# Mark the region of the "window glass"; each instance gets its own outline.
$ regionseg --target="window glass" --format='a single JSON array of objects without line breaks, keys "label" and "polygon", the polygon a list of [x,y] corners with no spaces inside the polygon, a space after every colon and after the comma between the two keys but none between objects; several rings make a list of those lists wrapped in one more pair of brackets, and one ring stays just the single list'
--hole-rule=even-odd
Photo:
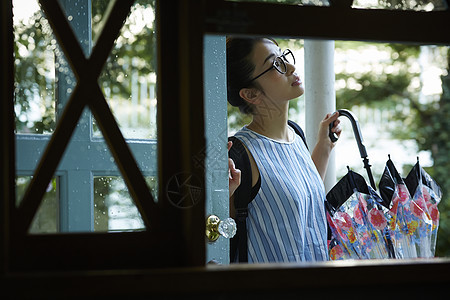
[{"label": "window glass", "polygon": [[[135,3],[110,54],[99,79],[99,83],[122,131],[125,138],[144,139],[156,139],[156,133],[156,51],[155,17],[154,13],[155,1],[143,0]],[[95,39],[102,23],[104,10],[110,1],[93,1],[93,38]],[[94,135],[98,136],[100,132],[98,128],[94,123]]]},{"label": "window glass", "polygon": [[[121,177],[103,176],[96,176],[94,179],[94,230],[102,232],[105,231],[119,231],[140,230],[144,230],[145,226],[141,217],[129,194],[125,183]],[[154,189],[151,190],[156,190],[156,179],[153,177],[147,177],[146,180],[149,185]]]},{"label": "window glass", "polygon": [[[59,231],[59,215],[58,182],[58,178],[56,177],[51,180],[51,181],[47,188],[46,192],[31,225],[29,232],[33,234],[46,233],[55,233]],[[32,178],[31,176],[18,176],[16,179],[16,205],[19,206],[27,187]]]},{"label": "window glass", "polygon": [[47,134],[52,132],[55,128],[55,70],[68,71],[67,66],[60,61],[55,62],[55,53],[59,53],[60,51],[51,29],[50,25],[40,9],[36,0],[13,0],[14,23],[15,59],[15,89],[14,98],[15,102],[16,128],[16,132],[20,133],[41,134]]},{"label": "window glass", "polygon": [[[145,228],[139,213],[129,194],[115,160],[87,106],[80,117],[43,200],[30,229],[30,233],[76,232],[141,230]],[[76,78],[59,46],[52,29],[36,1],[14,0],[15,69],[16,73],[15,94],[17,170],[17,202],[21,201],[37,166],[66,104],[76,87]],[[98,82],[139,167],[142,172],[155,199],[157,195],[156,182],[157,167],[155,69],[154,0],[135,2],[101,74]],[[98,37],[105,12],[110,1],[77,0],[73,1],[60,0],[61,5],[86,57],[91,55],[93,40]]]}]

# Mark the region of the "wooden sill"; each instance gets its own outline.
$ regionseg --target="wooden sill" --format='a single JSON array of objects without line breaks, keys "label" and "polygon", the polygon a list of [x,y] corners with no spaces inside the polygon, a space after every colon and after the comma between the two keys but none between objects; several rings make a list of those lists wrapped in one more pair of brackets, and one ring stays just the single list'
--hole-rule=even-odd
[{"label": "wooden sill", "polygon": [[296,296],[310,296],[315,298],[336,297],[356,297],[373,298],[382,296],[390,298],[396,296],[429,299],[444,295],[450,283],[450,258],[436,258],[432,259],[400,260],[377,260],[324,262],[318,263],[239,265],[209,265],[204,267],[143,270],[113,270],[58,272],[29,272],[8,274],[2,280],[2,292],[19,297],[85,297],[89,296],[102,297],[140,297],[157,296],[161,297],[190,296],[202,299],[216,295],[221,299],[247,299],[255,297],[259,299],[283,299]]}]

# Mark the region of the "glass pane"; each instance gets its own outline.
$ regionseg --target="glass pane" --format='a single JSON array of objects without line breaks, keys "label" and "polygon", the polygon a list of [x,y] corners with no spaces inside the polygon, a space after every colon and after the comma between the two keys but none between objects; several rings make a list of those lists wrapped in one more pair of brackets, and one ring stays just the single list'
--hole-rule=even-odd
[{"label": "glass pane", "polygon": [[[92,136],[93,119],[87,106],[77,123],[68,145],[55,173],[58,177],[58,197],[50,202],[44,199],[41,205],[50,207],[55,212],[53,217],[46,213],[38,214],[39,229],[30,228],[30,232],[91,232],[95,230],[135,230],[144,228],[142,221],[129,195],[120,173],[101,132],[94,129],[96,138]],[[16,84],[16,104],[17,124],[18,132],[23,133],[33,132],[50,133],[54,130],[56,121],[76,86],[76,79],[64,56],[52,34],[52,29],[37,5],[26,5],[34,1],[19,1],[15,2],[16,68],[20,76]],[[112,75],[101,81],[102,86],[112,86],[111,91],[105,90],[106,94],[115,95],[126,103],[113,111],[118,113],[117,120],[125,120],[125,126],[120,126],[126,138],[142,138],[138,140],[128,140],[129,145],[142,172],[147,178],[148,187],[156,194],[155,181],[156,171],[156,103],[154,87],[147,80],[155,83],[153,40],[154,1],[140,1],[133,6],[133,22],[129,21],[121,36],[115,43],[116,47],[111,57],[126,58],[134,61],[137,66],[138,75],[135,81],[115,94],[115,87],[123,88],[122,84],[114,84],[118,81],[114,76],[136,74],[117,62],[112,63],[114,69],[103,72]],[[101,13],[111,1],[69,0],[59,0],[67,18],[86,56],[89,56],[92,46],[92,37],[98,33]],[[32,135],[18,134],[16,138],[17,146],[17,174],[32,175],[49,140],[49,135]],[[109,184],[107,190],[98,188],[99,178],[94,182],[93,174],[106,177]],[[53,223],[56,229],[44,229],[43,221],[47,220]],[[36,72],[48,86],[44,86],[33,77]],[[18,183],[18,189],[25,189],[26,185],[21,178]],[[51,98],[47,101],[43,91],[51,91]],[[124,97],[123,89],[129,91],[129,96]],[[49,106],[42,105],[43,101],[51,102]],[[108,219],[101,219],[103,210]],[[44,122],[51,119],[51,126]],[[101,204],[103,196],[107,204]],[[91,21],[91,12],[96,13]],[[101,191],[94,196],[94,190]],[[50,117],[41,117],[47,113]],[[125,117],[120,114],[125,111]],[[148,26],[148,19],[152,25]],[[97,27],[92,28],[91,23]]]},{"label": "glass pane", "polygon": [[40,9],[37,0],[13,0],[15,52],[15,100],[16,132],[28,134],[50,134],[55,130],[57,115],[61,113],[64,106],[72,93],[76,83],[75,77],[63,53],[58,44],[48,20]]},{"label": "glass pane", "polygon": [[47,20],[42,13],[36,0],[13,0],[15,52],[15,98],[16,132],[21,133],[51,133],[55,127],[55,53],[60,52],[50,26]]},{"label": "glass pane", "polygon": [[[156,43],[154,7],[155,1],[144,0],[146,1],[136,1],[124,25],[99,79],[99,83],[114,114],[124,137],[128,139],[156,139],[156,54],[155,47]],[[94,39],[97,34],[106,6],[110,1],[94,1],[93,6],[93,33]],[[98,136],[99,130],[94,122],[94,135]]]},{"label": "glass pane", "polygon": [[[129,194],[125,183],[121,177],[102,176],[94,177],[94,230],[101,232],[119,231],[142,230],[146,230],[141,216],[133,202]],[[152,189],[153,196],[155,196],[157,183],[155,177],[147,177],[146,179],[147,183]]]},{"label": "glass pane", "polygon": [[423,11],[444,10],[448,7],[444,0],[353,0],[353,8],[385,9],[408,10]]},{"label": "glass pane", "polygon": [[[58,201],[59,203],[58,190],[58,182],[57,178],[53,178],[47,189],[43,199],[33,220],[30,228],[28,232],[32,234],[49,233],[55,233],[59,231],[59,208]],[[22,199],[32,177],[30,176],[18,176],[16,179],[16,205],[19,206]]]}]

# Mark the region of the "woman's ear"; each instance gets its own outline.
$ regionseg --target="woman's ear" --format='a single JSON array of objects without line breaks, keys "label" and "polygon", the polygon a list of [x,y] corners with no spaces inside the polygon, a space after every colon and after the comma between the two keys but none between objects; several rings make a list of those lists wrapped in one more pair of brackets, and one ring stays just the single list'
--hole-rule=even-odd
[{"label": "woman's ear", "polygon": [[255,88],[242,88],[239,93],[240,97],[251,104],[259,104],[261,101],[261,91]]}]

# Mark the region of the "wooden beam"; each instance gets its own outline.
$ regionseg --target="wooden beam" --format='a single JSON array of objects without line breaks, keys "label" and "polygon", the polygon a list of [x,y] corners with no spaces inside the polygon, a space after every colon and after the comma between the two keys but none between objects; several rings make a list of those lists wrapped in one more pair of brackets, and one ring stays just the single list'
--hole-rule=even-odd
[{"label": "wooden beam", "polygon": [[10,228],[11,216],[15,208],[15,155],[14,130],[15,126],[14,109],[14,48],[12,13],[12,0],[1,1],[0,8],[0,42],[1,40],[0,55],[1,66],[0,73],[0,138],[1,142],[0,153],[0,251],[0,277],[6,272],[9,267],[10,239]]},{"label": "wooden beam", "polygon": [[[157,72],[158,148],[159,203],[163,211],[161,221],[165,222],[162,227],[175,234],[180,243],[180,251],[179,255],[184,257],[185,265],[205,265],[205,181],[204,168],[197,168],[198,163],[204,163],[204,157],[197,158],[204,152],[206,144],[204,133],[203,78],[203,6],[201,2],[192,3],[186,0],[165,1],[161,0],[157,2],[157,12],[156,16],[157,26],[158,68]],[[178,193],[183,200],[179,203],[174,203],[173,195]],[[177,192],[172,190],[174,181],[180,182]],[[187,182],[194,179],[194,184]]]},{"label": "wooden beam", "polygon": [[13,274],[4,279],[5,287],[2,291],[7,295],[13,293],[16,298],[34,298],[38,297],[57,298],[63,295],[69,298],[96,297],[155,298],[170,299],[179,297],[190,299],[295,299],[299,298],[316,299],[327,299],[333,296],[337,298],[378,299],[382,293],[392,298],[431,299],[447,299],[448,293],[450,263],[449,259],[421,259],[419,260],[372,260],[279,264],[263,264],[255,265],[249,264],[188,268],[141,270],[122,270],[55,272],[38,272],[22,274]]},{"label": "wooden beam", "polygon": [[206,1],[206,16],[205,25],[207,33],[212,33],[240,35],[255,35],[321,39],[374,41],[381,42],[393,42],[450,45],[450,11],[433,11],[429,12],[417,11],[366,9],[357,9],[311,6],[284,5],[269,3],[254,3],[223,1]]}]

